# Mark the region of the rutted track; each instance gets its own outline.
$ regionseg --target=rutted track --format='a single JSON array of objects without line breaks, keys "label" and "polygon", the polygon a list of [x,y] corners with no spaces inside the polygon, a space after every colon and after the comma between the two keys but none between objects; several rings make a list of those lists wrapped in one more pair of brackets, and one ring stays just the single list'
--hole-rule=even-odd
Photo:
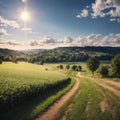
[{"label": "rutted track", "polygon": [[72,96],[79,87],[80,83],[80,82],[77,78],[76,81],[74,85],[66,94],[61,97],[49,107],[47,111],[40,114],[35,120],[53,120],[58,113],[60,108],[64,105],[67,100]]},{"label": "rutted track", "polygon": [[115,86],[120,87],[120,83],[118,82],[119,83],[116,82],[107,80],[107,81],[100,80],[96,80],[93,78],[92,78],[85,76],[81,75],[81,74],[79,71],[77,75],[79,77],[83,77],[91,80],[97,84],[101,86],[110,91],[118,97],[120,98],[120,91],[114,88],[115,87],[108,86],[110,85],[106,83],[109,83]]},{"label": "rutted track", "polygon": [[[106,80],[99,79],[90,77],[88,76],[82,75],[82,72],[80,72],[76,75],[79,77],[80,83],[80,87],[81,91],[80,93],[73,104],[70,111],[68,111],[67,115],[65,120],[120,120],[119,117],[120,119],[120,101],[119,103],[120,99],[119,95],[120,93],[119,86],[116,88],[115,84],[112,86],[105,82]],[[118,84],[117,83],[117,82],[114,81],[114,83]],[[118,83],[119,84],[119,81]]]}]

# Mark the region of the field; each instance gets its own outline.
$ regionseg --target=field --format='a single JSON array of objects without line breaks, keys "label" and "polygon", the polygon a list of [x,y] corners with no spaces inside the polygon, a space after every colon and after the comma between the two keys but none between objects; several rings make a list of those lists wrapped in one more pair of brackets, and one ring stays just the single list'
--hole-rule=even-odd
[{"label": "field", "polygon": [[[12,106],[14,104],[9,104],[10,102],[8,102],[8,108],[10,107],[10,111],[7,113],[2,115],[1,119],[4,120],[12,119],[13,120],[29,120],[40,114],[40,112],[44,114],[43,110],[45,109],[46,114],[50,104],[51,108],[55,100],[58,99],[57,104],[61,104],[58,98],[64,94],[74,85],[74,80],[67,79],[68,76],[75,79],[80,82],[79,86],[75,93],[63,104],[61,108],[56,112],[54,106],[52,111],[57,113],[55,114],[57,115],[50,117],[55,119],[56,120],[119,120],[120,116],[120,78],[101,78],[99,74],[96,72],[94,77],[92,77],[91,73],[88,69],[85,63],[66,63],[52,64],[38,65],[27,63],[21,62],[17,64],[11,63],[7,63],[3,63],[0,67],[0,76],[1,74],[0,80],[0,100],[6,101],[7,100],[12,102],[10,103],[16,103],[11,100],[19,101],[23,103],[20,107],[19,105],[13,109]],[[82,66],[82,72],[75,72],[66,70],[65,67],[67,64],[73,65],[74,64],[78,65],[78,64]],[[61,64],[64,66],[63,70],[58,69],[57,66]],[[54,120],[49,118],[45,120]],[[52,116],[48,112],[48,116]],[[42,120],[39,117],[38,120]],[[3,97],[8,96],[8,98]],[[18,102],[15,106],[19,104]],[[2,97],[5,99],[1,99]]]},{"label": "field", "polygon": [[94,77],[92,77],[90,72],[87,68],[85,64],[81,64],[83,67],[83,71],[78,73],[77,76],[77,80],[78,78],[80,82],[80,86],[76,94],[76,97],[71,98],[73,99],[72,101],[67,108],[66,116],[62,117],[65,118],[60,120],[120,120],[120,79],[116,78],[117,79],[112,79],[106,78],[104,79],[102,78],[96,73]]},{"label": "field", "polygon": [[[6,116],[10,117],[18,111],[18,113],[17,114],[25,108],[25,105],[22,106],[24,107],[19,109],[19,108],[22,102],[24,104],[29,104],[29,101],[34,101],[33,97],[37,97],[39,98],[35,100],[37,101],[35,105],[30,104],[33,108],[28,115],[28,118],[31,118],[37,114],[50,104],[58,97],[62,95],[68,89],[70,89],[66,86],[71,82],[70,79],[67,79],[67,74],[66,76],[65,71],[61,71],[58,69],[57,69],[56,65],[51,64],[41,65],[37,65],[28,63],[20,62],[17,64],[9,62],[1,64],[0,66],[0,112],[2,117],[4,117],[0,119],[8,119]],[[63,90],[65,91],[62,91],[56,95],[57,91],[62,90],[64,87],[68,88]],[[23,118],[10,118],[13,119],[27,119],[27,117]],[[44,102],[44,101],[48,96],[50,98]],[[20,117],[20,115],[15,115],[18,117]],[[40,106],[36,104],[38,104],[41,103]],[[34,109],[35,106],[37,106],[38,107]],[[24,116],[22,112],[22,116]],[[25,110],[24,113],[26,113]]]}]

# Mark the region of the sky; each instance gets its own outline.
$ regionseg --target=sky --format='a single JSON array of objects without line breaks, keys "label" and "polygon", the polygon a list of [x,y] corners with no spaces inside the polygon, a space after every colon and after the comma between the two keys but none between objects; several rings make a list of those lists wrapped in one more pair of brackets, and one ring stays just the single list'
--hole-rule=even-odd
[{"label": "sky", "polygon": [[49,49],[57,47],[74,46],[109,46],[120,47],[120,0],[0,0],[0,48],[6,48],[19,50],[32,49],[38,49],[45,48]]}]

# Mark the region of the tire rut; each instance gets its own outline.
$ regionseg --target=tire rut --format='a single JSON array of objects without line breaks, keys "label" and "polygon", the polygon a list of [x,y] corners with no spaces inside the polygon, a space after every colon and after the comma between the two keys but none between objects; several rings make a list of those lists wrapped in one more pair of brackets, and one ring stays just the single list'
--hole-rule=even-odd
[{"label": "tire rut", "polygon": [[75,92],[79,87],[80,83],[80,82],[77,78],[76,81],[74,85],[66,94],[61,97],[49,107],[47,111],[42,113],[36,118],[33,120],[54,120],[56,115],[58,114],[59,110],[65,103]]},{"label": "tire rut", "polygon": [[[110,84],[108,84],[104,81],[97,80],[93,78],[87,77],[80,74],[82,73],[78,72],[77,76],[80,77],[86,78],[91,80],[97,84],[101,86],[115,94],[116,96],[120,98],[120,91],[116,89],[111,86],[108,85]],[[112,82],[110,83],[115,85],[115,82]],[[107,82],[108,82],[108,81],[107,80]]]}]

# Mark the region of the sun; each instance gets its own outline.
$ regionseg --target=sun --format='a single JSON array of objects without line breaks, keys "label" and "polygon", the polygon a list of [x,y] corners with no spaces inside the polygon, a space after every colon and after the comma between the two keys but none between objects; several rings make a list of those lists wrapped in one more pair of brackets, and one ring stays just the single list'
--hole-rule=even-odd
[{"label": "sun", "polygon": [[25,22],[30,20],[30,15],[28,11],[25,10],[21,12],[20,18]]}]

